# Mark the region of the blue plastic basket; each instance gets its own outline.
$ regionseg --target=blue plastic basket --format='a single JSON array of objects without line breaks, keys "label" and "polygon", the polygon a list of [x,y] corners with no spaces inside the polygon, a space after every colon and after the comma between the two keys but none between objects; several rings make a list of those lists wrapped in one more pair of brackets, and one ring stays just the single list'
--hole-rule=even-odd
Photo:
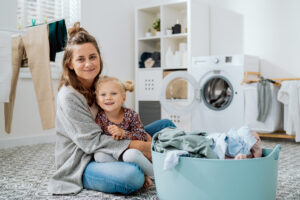
[{"label": "blue plastic basket", "polygon": [[163,168],[165,154],[152,151],[152,155],[156,187],[158,196],[160,200],[180,200],[184,199],[191,200],[271,200],[276,199],[276,192],[278,168],[278,162],[281,146],[277,145],[274,149],[263,149],[263,157],[254,159],[234,160],[224,160],[197,158],[183,157],[180,158],[179,163],[175,168],[169,171],[164,171]]}]

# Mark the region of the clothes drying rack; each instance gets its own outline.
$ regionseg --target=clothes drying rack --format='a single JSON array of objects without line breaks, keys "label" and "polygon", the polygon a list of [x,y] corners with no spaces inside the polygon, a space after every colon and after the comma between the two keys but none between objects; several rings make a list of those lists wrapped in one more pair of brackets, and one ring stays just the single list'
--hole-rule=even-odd
[{"label": "clothes drying rack", "polygon": [[[259,133],[257,134],[261,137],[270,138],[280,138],[291,139],[295,139],[295,135],[289,135],[284,131],[276,131],[272,133]],[[244,78],[241,84],[247,83],[245,84],[247,84],[259,82],[261,76],[260,72],[245,72],[244,74]],[[283,81],[296,80],[300,80],[300,78],[271,78],[270,80],[274,81],[274,83],[272,84],[280,86]],[[254,78],[249,78],[249,76],[257,76]]]}]

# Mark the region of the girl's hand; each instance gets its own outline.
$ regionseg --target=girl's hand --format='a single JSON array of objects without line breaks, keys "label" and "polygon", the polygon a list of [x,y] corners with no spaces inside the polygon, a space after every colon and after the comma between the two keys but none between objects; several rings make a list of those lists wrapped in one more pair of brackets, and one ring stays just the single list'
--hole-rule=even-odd
[{"label": "girl's hand", "polygon": [[113,139],[118,140],[120,140],[124,138],[125,136],[125,130],[122,129],[115,125],[112,125],[108,126],[108,132],[112,135]]}]

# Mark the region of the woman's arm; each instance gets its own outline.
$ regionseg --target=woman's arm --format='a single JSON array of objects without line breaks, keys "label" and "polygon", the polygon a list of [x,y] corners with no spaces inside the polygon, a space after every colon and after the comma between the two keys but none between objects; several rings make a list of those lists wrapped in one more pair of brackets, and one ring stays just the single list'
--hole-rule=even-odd
[{"label": "woman's arm", "polygon": [[79,93],[69,88],[61,88],[57,98],[57,107],[56,126],[57,134],[63,135],[71,140],[83,151],[88,154],[94,153],[95,151],[100,149],[104,152],[113,155],[117,159],[121,154],[124,150],[128,148],[130,141],[126,140],[119,141],[115,141],[112,137],[102,134],[102,130],[95,122],[92,116],[88,106],[85,98]]}]

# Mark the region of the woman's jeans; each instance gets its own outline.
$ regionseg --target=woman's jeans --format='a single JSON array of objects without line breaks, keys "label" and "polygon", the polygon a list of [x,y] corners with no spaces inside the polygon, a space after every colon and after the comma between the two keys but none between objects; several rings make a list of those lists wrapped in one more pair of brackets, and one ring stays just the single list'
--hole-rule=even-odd
[{"label": "woman's jeans", "polygon": [[[86,189],[95,190],[108,193],[114,193],[129,194],[136,191],[142,187],[144,183],[144,173],[138,165],[132,163],[122,162],[113,162],[101,163],[93,161],[87,165],[83,174],[83,187]],[[157,132],[167,127],[175,127],[174,123],[168,119],[164,119],[153,122],[145,127],[146,132],[153,136]]]}]

